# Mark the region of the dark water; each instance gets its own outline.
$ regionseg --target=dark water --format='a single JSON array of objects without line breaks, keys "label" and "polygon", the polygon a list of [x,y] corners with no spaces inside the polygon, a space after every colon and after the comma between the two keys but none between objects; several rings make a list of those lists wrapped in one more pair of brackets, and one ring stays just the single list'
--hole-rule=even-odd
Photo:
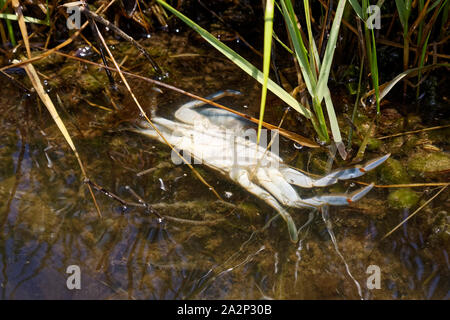
[{"label": "dark water", "polygon": [[[357,280],[363,299],[449,299],[448,221],[445,238],[440,230],[448,217],[448,193],[444,192],[392,235],[380,243],[380,238],[413,211],[393,209],[387,205],[387,189],[376,189],[359,202],[347,207],[330,209],[330,219],[339,249],[355,281],[350,277],[319,213],[298,244],[290,243],[284,222],[277,220],[268,229],[261,231],[265,224],[275,213],[272,209],[225,178],[202,166],[196,166],[200,173],[227,202],[220,202],[194,175],[187,166],[171,164],[169,147],[121,129],[124,125],[107,127],[108,113],[81,101],[60,111],[76,144],[89,176],[99,185],[129,201],[137,201],[125,186],[130,187],[161,214],[188,220],[161,222],[144,208],[125,207],[100,192],[95,192],[103,218],[98,217],[75,158],[43,106],[33,97],[27,98],[8,82],[0,90],[0,299],[183,299],[194,298],[217,299],[359,299]],[[245,94],[237,99],[225,99],[224,104],[255,116],[259,103],[259,86],[211,50],[202,49],[203,57],[176,57],[169,59],[174,84],[204,96],[226,88],[239,90]],[[135,81],[133,87],[142,104],[169,118],[176,107],[189,99],[167,91],[162,95],[151,90],[149,86]],[[327,153],[295,148],[292,142],[281,139],[281,154],[288,162],[308,170],[315,158],[327,159]],[[81,269],[81,290],[69,290],[66,285],[67,267],[75,264]],[[369,289],[367,267],[377,265],[381,272],[380,289]],[[169,46],[174,53],[199,53],[179,39],[172,39]],[[266,120],[278,122],[284,109],[274,100],[274,107],[268,111]],[[327,188],[324,192],[343,192],[357,188],[351,181]],[[439,187],[417,188],[422,203],[436,193]],[[291,210],[298,226],[306,222],[309,210]],[[78,94],[71,86],[50,91],[56,102],[56,93],[68,96]],[[292,130],[302,126],[294,113],[285,124]],[[362,180],[380,183],[378,170]],[[383,154],[385,150],[366,154],[367,159]],[[126,96],[122,102],[125,108],[134,108]],[[138,176],[139,172],[154,167],[151,172]],[[192,220],[209,222],[205,224],[192,223]],[[314,190],[302,193],[311,196]]]}]

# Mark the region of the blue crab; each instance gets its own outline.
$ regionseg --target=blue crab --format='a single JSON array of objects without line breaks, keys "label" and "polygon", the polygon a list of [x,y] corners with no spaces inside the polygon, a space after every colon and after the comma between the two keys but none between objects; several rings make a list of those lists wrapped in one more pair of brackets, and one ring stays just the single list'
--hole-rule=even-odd
[{"label": "blue crab", "polygon": [[[287,223],[291,241],[298,241],[297,229],[291,216],[284,207],[307,208],[316,208],[325,205],[340,206],[347,205],[364,197],[372,188],[372,184],[348,194],[334,194],[322,195],[309,198],[301,198],[292,185],[302,188],[322,187],[331,185],[339,181],[358,177],[380,165],[391,155],[389,154],[369,161],[363,165],[359,165],[349,168],[336,170],[320,178],[315,179],[303,173],[284,164],[282,159],[273,151],[256,143],[256,139],[247,139],[252,135],[244,132],[246,121],[232,113],[225,110],[210,106],[202,107],[205,103],[195,100],[182,105],[175,113],[175,121],[160,117],[152,117],[152,121],[170,144],[180,150],[193,156],[197,163],[201,163],[222,173],[251,193],[263,200],[277,211]],[[140,128],[135,131],[163,142],[158,133],[146,123],[142,123]],[[217,99],[227,95],[235,95],[240,93],[229,90],[210,95],[209,100]]]}]

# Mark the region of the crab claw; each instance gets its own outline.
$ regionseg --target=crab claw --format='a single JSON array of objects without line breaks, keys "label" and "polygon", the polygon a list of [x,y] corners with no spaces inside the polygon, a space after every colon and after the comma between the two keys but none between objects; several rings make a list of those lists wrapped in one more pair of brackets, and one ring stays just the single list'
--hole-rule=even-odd
[{"label": "crab claw", "polygon": [[356,201],[360,200],[363,197],[373,188],[374,184],[375,183],[371,183],[371,184],[361,189],[355,191],[348,196],[350,197],[347,197],[347,203],[349,204]]},{"label": "crab claw", "polygon": [[225,90],[224,90],[222,94],[227,96],[231,96],[242,95],[242,93],[241,92],[236,90],[227,89]]},{"label": "crab claw", "polygon": [[339,195],[335,195],[331,194],[323,197],[326,204],[336,206],[341,206],[348,205],[361,199],[362,198],[373,188],[374,184],[372,182],[372,184],[348,194]]},{"label": "crab claw", "polygon": [[345,180],[362,176],[363,175],[368,171],[372,170],[380,165],[389,158],[391,154],[389,153],[381,157],[373,159],[369,161],[364,165],[362,166],[358,166],[351,168],[341,170],[337,171],[334,173],[334,177],[338,180]]},{"label": "crab claw", "polygon": [[339,206],[343,206],[348,205],[363,198],[373,187],[374,185],[373,183],[349,194],[332,194],[317,196],[312,198],[306,199],[302,199],[299,203],[299,207],[310,205],[319,207],[323,205]]},{"label": "crab claw", "polygon": [[335,183],[339,180],[347,180],[353,178],[359,177],[363,175],[367,172],[375,168],[380,165],[389,158],[390,154],[387,154],[383,156],[369,161],[363,166],[359,165],[351,168],[343,169],[332,172],[318,179],[314,179],[292,168],[287,167],[280,170],[284,178],[291,184],[306,188],[318,187],[322,187],[331,185]]}]

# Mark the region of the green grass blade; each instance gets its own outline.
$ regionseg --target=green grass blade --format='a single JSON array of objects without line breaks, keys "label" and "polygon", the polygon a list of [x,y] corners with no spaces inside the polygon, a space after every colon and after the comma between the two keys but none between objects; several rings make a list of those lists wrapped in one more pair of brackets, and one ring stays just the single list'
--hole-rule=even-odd
[{"label": "green grass blade", "polygon": [[267,0],[266,5],[265,17],[264,36],[264,47],[263,70],[263,84],[262,88],[261,97],[260,113],[258,126],[257,143],[259,144],[262,125],[263,120],[264,116],[267,92],[267,88],[269,76],[271,61],[272,36],[273,32],[274,0]]},{"label": "green grass blade", "polygon": [[315,94],[318,98],[321,102],[327,90],[327,84],[335,50],[340,27],[345,6],[347,0],[340,0],[338,4],[330,33],[329,38],[320,70],[319,78]]},{"label": "green grass blade", "polygon": [[440,4],[440,2],[441,1],[437,0],[435,2],[430,5],[427,11],[427,14],[431,12],[436,6]]},{"label": "green grass blade", "polygon": [[380,100],[382,100],[398,82],[408,75],[417,72],[422,72],[434,69],[439,67],[443,67],[450,68],[450,64],[448,63],[438,63],[440,64],[435,64],[422,67],[409,69],[401,73],[385,85],[383,85],[383,89],[380,93]]},{"label": "green grass blade", "polygon": [[[417,36],[416,46],[419,48],[422,40],[423,34],[424,21],[422,18],[422,20],[419,24]],[[423,60],[425,56],[424,53],[426,52],[426,48],[428,44],[428,40],[429,38],[428,36],[422,48],[422,50],[419,62],[419,67],[423,67]],[[420,92],[420,86],[421,72],[419,72],[418,77],[418,83],[416,91],[416,99],[418,99]],[[419,0],[418,14],[419,14],[424,10],[425,0]]]},{"label": "green grass blade", "polygon": [[376,45],[374,33],[374,29],[371,30],[372,40],[372,47],[371,66],[371,70],[373,86],[375,90],[377,109],[377,115],[381,114],[380,113],[380,103],[379,82],[379,77],[377,60],[376,49]]},{"label": "green grass blade", "polygon": [[12,25],[9,19],[6,21],[7,28],[11,43],[13,47],[17,45],[17,43],[15,39],[14,32]]},{"label": "green grass blade", "polygon": [[355,12],[361,20],[364,20],[364,16],[362,8],[358,1],[359,0],[349,0],[349,2],[353,8]]},{"label": "green grass blade", "polygon": [[308,37],[309,47],[308,45],[309,52],[310,64],[310,68],[315,79],[317,79],[316,67],[317,65],[316,60],[317,62],[317,57],[314,53],[315,42],[314,38],[312,34],[311,20],[310,11],[309,0],[304,0],[303,3],[304,3],[305,17],[307,27]]},{"label": "green grass blade", "polygon": [[431,33],[429,33],[426,39],[422,48],[421,55],[419,61],[418,83],[417,87],[416,96],[416,100],[419,96],[420,92],[420,81],[422,76],[422,72],[421,69],[424,65],[426,51]]},{"label": "green grass blade", "polygon": [[318,123],[314,125],[320,139],[328,143],[329,139],[326,122],[324,117],[322,107],[320,102],[315,95],[317,83],[316,76],[312,69],[316,67],[312,65],[311,61],[314,61],[314,56],[317,60],[317,64],[320,65],[320,63],[314,41],[310,45],[313,57],[311,60],[304,45],[299,29],[296,23],[295,14],[292,4],[290,0],[281,0],[283,14],[294,48],[299,65],[302,72],[303,79],[309,92],[313,99],[313,106],[317,119]]},{"label": "green grass blade", "polygon": [[408,22],[409,16],[411,9],[411,0],[395,0],[396,5],[400,21],[402,25],[404,30],[408,28]]},{"label": "green grass blade", "polygon": [[329,137],[326,123],[321,103],[319,102],[317,98],[313,97],[313,108],[315,112],[317,119],[319,127],[315,127],[316,130],[319,135],[319,138],[324,142],[328,143],[329,141]]},{"label": "green grass blade", "polygon": [[[422,18],[422,20],[419,24],[417,39],[417,46],[419,46],[421,42],[423,34],[423,31],[424,21]],[[419,5],[418,10],[419,14],[421,13],[424,7],[424,1],[426,0],[419,0]]]},{"label": "green grass blade", "polygon": [[[362,77],[364,69],[364,59],[361,59],[360,64],[360,69],[358,83],[357,93],[353,110],[351,120],[353,124],[355,120],[355,119],[360,96],[361,90]],[[348,138],[348,149],[350,149],[352,145],[352,144],[353,125],[349,127]]]},{"label": "green grass blade", "polygon": [[276,34],[274,31],[273,36],[273,38],[287,51],[291,54],[293,55],[294,53],[287,45],[282,42]]},{"label": "green grass blade", "polygon": [[296,23],[295,14],[290,0],[281,0],[283,14],[294,48],[299,65],[302,72],[303,78],[309,93],[313,96],[315,91],[316,85],[316,80],[312,72],[311,67],[307,53],[307,51],[305,47],[299,30]]},{"label": "green grass blade", "polygon": [[48,4],[48,0],[46,0],[46,20],[45,20],[47,25],[50,25],[50,10]]},{"label": "green grass blade", "polygon": [[321,66],[320,58],[319,55],[315,41],[313,41],[312,44],[312,54],[314,57],[315,62],[317,66],[318,70],[320,70]]},{"label": "green grass blade", "polygon": [[332,101],[330,92],[328,88],[327,86],[327,88],[324,97],[326,107],[330,123],[331,131],[333,136],[333,140],[335,143],[338,151],[342,158],[345,159],[347,158],[347,152],[346,152],[344,143],[343,143],[338,123],[334,108]]},{"label": "green grass blade", "polygon": [[[49,25],[49,23],[47,21],[38,19],[32,17],[24,16],[24,18],[25,22],[30,23],[40,24],[45,25]],[[12,20],[18,20],[18,18],[15,14],[1,13],[0,12],[0,17],[1,19]]]},{"label": "green grass blade", "polygon": [[312,33],[311,20],[309,0],[305,0],[304,3],[305,11],[305,15],[307,27],[309,46],[310,68],[313,74],[315,79],[317,80],[317,77],[316,70],[320,70],[321,66],[320,58],[318,52],[315,40]]},{"label": "green grass blade", "polygon": [[[14,32],[10,19],[6,19],[6,25],[8,32],[9,37],[12,45],[13,47],[17,44],[15,39]],[[6,0],[0,0],[0,8],[4,8],[5,6]],[[16,17],[16,19],[18,18],[14,15],[12,16]]]},{"label": "green grass blade", "polygon": [[[245,59],[230,48],[218,40],[214,36],[184,15],[162,0],[157,0],[158,4],[159,4],[171,12],[190,27],[202,36],[210,44],[243,70],[245,72],[262,84],[264,77],[262,72]],[[313,117],[313,114],[286,91],[270,79],[268,79],[267,88],[295,110],[304,116],[309,119]]]}]

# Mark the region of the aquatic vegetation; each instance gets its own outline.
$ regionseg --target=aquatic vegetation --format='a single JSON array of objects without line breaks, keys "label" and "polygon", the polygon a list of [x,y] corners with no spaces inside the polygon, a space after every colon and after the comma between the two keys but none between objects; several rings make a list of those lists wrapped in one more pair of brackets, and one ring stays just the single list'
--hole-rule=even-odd
[{"label": "aquatic vegetation", "polygon": [[407,164],[408,170],[417,175],[432,174],[442,174],[450,171],[450,154],[443,152],[420,152],[412,155]]},{"label": "aquatic vegetation", "polygon": [[419,200],[419,195],[418,197],[417,193],[410,189],[406,188],[401,188],[390,192],[388,198],[389,205],[393,208],[398,209],[402,209],[406,208],[409,209],[413,207],[417,204]]},{"label": "aquatic vegetation", "polygon": [[403,184],[410,183],[411,180],[405,167],[400,161],[395,159],[391,157],[391,158],[387,160],[380,170],[381,177],[384,182],[388,184]]}]

